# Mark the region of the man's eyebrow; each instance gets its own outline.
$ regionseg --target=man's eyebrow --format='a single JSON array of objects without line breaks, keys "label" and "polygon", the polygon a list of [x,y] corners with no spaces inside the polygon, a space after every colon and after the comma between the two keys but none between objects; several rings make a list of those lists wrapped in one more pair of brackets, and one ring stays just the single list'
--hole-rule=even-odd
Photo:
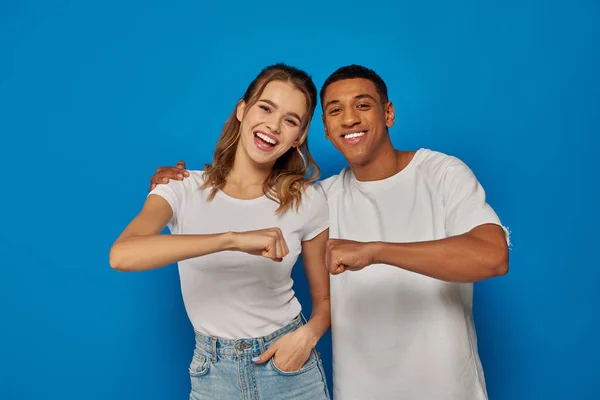
[{"label": "man's eyebrow", "polygon": [[[377,102],[377,99],[370,95],[366,93],[361,94],[357,95],[353,98],[357,100],[367,98],[371,99],[376,102]],[[340,100],[336,100],[338,99],[330,101],[324,107],[325,109],[331,105],[340,103]]]},{"label": "man's eyebrow", "polygon": [[340,103],[340,100],[334,100],[330,101],[326,104],[324,108],[326,109],[329,106],[333,104],[337,104]]},{"label": "man's eyebrow", "polygon": [[366,94],[362,94],[355,96],[355,99],[359,99],[368,98],[372,99],[373,101],[377,101],[374,97],[370,95],[365,93]]},{"label": "man's eyebrow", "polygon": [[[268,99],[260,99],[258,100],[266,103],[272,106],[273,108],[278,109],[278,106],[272,101]],[[302,118],[297,114],[293,112],[288,112],[288,114],[298,119],[298,121],[302,121]]]}]

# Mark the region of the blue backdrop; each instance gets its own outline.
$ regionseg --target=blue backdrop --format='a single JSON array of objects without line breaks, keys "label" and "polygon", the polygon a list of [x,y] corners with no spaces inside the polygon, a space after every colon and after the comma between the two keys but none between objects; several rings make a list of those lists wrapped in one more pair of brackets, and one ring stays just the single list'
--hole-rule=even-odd
[{"label": "blue backdrop", "polygon": [[[267,64],[283,61],[311,71],[318,86],[339,66],[359,62],[377,70],[386,80],[398,115],[391,135],[397,148],[427,147],[458,156],[471,166],[488,192],[490,202],[514,234],[509,275],[475,285],[475,313],[481,354],[491,399],[599,399],[600,389],[592,380],[599,375],[598,249],[599,202],[597,157],[600,129],[600,2],[593,0],[447,1],[311,2],[222,2],[110,0],[45,2],[35,0],[3,2],[0,6],[0,159],[3,164],[0,301],[0,399],[186,399],[190,388],[187,374],[193,343],[191,327],[184,312],[175,266],[138,274],[119,274],[107,265],[110,245],[143,203],[154,168],[184,159],[196,170],[209,160],[223,123],[252,78]],[[325,139],[318,116],[311,127],[310,142],[325,177],[339,171],[345,161]],[[305,307],[310,307],[306,283],[299,268],[295,268],[296,290]],[[331,379],[330,335],[318,344]]]}]

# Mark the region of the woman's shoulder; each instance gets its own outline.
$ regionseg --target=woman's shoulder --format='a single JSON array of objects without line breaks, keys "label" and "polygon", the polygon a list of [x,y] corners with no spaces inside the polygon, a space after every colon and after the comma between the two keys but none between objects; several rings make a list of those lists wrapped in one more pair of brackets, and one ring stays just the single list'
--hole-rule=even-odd
[{"label": "woman's shoulder", "polygon": [[189,172],[189,176],[182,179],[170,179],[169,182],[165,183],[158,184],[154,190],[158,192],[163,191],[172,191],[181,196],[187,193],[192,193],[200,189],[203,184],[205,179],[203,170],[186,170]]},{"label": "woman's shoulder", "polygon": [[187,170],[189,171],[191,180],[202,185],[205,181],[205,171],[203,170]]}]

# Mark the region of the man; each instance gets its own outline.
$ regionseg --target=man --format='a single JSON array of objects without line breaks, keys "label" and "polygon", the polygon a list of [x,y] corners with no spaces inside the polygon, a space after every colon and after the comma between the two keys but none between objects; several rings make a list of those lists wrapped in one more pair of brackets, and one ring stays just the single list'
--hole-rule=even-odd
[{"label": "man", "polygon": [[[475,400],[487,398],[484,377],[479,358],[472,314],[473,282],[506,274],[508,270],[508,235],[492,208],[486,203],[485,192],[470,169],[456,158],[426,149],[411,152],[394,150],[388,130],[394,123],[394,108],[388,97],[386,84],[375,72],[365,67],[352,65],[338,69],[325,82],[321,90],[322,117],[327,137],[345,157],[350,168],[317,184],[326,195],[330,210],[330,239],[328,244],[327,265],[331,273],[331,292],[334,386],[335,400],[384,400],[391,399],[438,400],[442,399]],[[152,185],[183,175],[183,163],[176,168],[160,168],[152,179]]]}]

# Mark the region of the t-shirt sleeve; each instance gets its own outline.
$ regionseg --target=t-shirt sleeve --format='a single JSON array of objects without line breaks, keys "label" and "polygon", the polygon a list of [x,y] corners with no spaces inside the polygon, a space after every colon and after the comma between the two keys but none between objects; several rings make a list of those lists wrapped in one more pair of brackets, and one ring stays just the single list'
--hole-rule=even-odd
[{"label": "t-shirt sleeve", "polygon": [[445,213],[444,218],[446,232],[448,236],[456,236],[467,232],[478,226],[485,224],[495,224],[500,226],[504,230],[507,242],[510,244],[509,232],[507,228],[502,225],[499,218],[496,213],[487,202],[485,191],[470,168],[460,160],[453,158],[445,171],[443,184]]},{"label": "t-shirt sleeve", "polygon": [[178,221],[180,217],[185,191],[185,185],[184,181],[171,180],[166,184],[159,184],[147,195],[158,195],[165,199],[171,207],[173,215],[167,226],[172,233],[177,233],[178,225]]},{"label": "t-shirt sleeve", "polygon": [[318,188],[313,186],[309,186],[304,194],[303,202],[306,201],[306,208],[307,212],[306,217],[306,223],[303,228],[302,241],[307,241],[312,239],[329,227],[329,209],[324,193]]}]

